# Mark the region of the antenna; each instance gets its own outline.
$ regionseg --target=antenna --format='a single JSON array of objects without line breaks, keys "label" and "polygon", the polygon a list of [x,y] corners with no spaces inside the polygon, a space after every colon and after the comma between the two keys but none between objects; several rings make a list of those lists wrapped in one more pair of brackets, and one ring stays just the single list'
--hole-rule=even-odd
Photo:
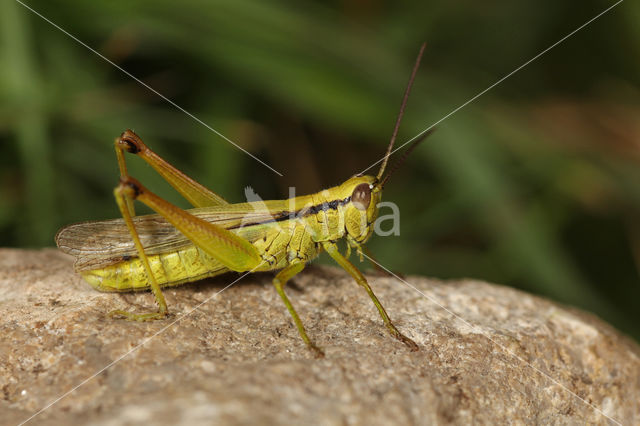
[{"label": "antenna", "polygon": [[410,146],[402,155],[395,164],[394,163],[390,170],[384,178],[380,184],[380,188],[382,189],[391,176],[402,164],[413,150],[430,135],[435,131],[435,127],[426,132],[413,142]]},{"label": "antenna", "polygon": [[380,180],[384,172],[394,144],[404,112],[412,86],[426,46],[426,42],[422,44],[415,63],[405,92],[398,116],[390,141],[387,151],[377,176],[377,180]]}]

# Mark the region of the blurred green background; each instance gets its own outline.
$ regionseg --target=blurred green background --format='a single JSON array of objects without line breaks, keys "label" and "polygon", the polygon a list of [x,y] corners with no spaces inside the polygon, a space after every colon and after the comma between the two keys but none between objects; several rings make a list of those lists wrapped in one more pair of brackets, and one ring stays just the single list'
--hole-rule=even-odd
[{"label": "blurred green background", "polygon": [[[8,0],[0,4],[0,246],[34,247],[51,246],[57,228],[75,221],[108,219],[119,215],[111,194],[118,177],[112,142],[126,127],[135,130],[155,151],[230,201],[243,201],[243,187],[250,185],[265,199],[287,197],[290,185],[300,194],[331,186],[364,169],[383,155],[414,58],[422,41],[429,42],[398,140],[403,143],[614,3],[610,1],[559,2],[544,0],[477,2],[471,1],[391,2],[358,0],[325,2],[261,1],[29,1],[25,3],[284,174],[281,178],[16,2]],[[398,272],[448,278],[473,277],[516,287],[594,312],[636,338],[640,338],[640,30],[640,3],[628,0],[440,124],[438,131],[422,145],[386,187],[385,200],[396,201],[402,212],[400,237],[373,237],[369,246],[384,265]],[[131,173],[167,199],[186,207],[186,203],[146,165],[130,157]]]}]

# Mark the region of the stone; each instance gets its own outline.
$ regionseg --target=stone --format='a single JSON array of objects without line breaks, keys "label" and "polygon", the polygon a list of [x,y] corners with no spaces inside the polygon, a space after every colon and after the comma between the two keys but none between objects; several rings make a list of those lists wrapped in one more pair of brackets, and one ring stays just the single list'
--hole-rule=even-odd
[{"label": "stone", "polygon": [[402,280],[370,273],[368,280],[398,328],[421,346],[413,353],[388,334],[368,295],[342,270],[325,266],[310,266],[285,288],[312,338],[327,354],[319,360],[305,346],[271,283],[272,273],[250,275],[226,289],[240,275],[232,274],[164,290],[172,317],[155,322],[129,322],[104,316],[113,308],[145,312],[155,308],[151,293],[99,293],[73,272],[72,259],[54,249],[34,250],[0,249],[0,418],[3,424],[57,424],[90,423],[96,425],[139,424],[337,424],[532,424],[640,424],[640,349],[637,344],[592,315],[514,289],[473,280],[443,281],[413,275]]}]

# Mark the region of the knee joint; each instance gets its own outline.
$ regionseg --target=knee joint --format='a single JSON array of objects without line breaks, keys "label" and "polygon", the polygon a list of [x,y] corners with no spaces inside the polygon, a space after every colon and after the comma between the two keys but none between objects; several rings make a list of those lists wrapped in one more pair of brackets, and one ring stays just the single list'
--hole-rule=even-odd
[{"label": "knee joint", "polygon": [[131,177],[124,177],[120,179],[119,185],[116,189],[116,193],[123,195],[132,199],[135,199],[143,193],[144,189],[142,185],[135,179]]},{"label": "knee joint", "polygon": [[137,154],[146,148],[146,147],[138,135],[136,135],[132,130],[126,129],[115,142],[116,147],[133,154]]}]

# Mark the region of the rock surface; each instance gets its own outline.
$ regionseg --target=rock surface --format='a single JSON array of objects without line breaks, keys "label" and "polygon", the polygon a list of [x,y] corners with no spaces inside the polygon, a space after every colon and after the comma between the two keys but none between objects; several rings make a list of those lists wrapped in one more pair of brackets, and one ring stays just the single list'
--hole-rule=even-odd
[{"label": "rock surface", "polygon": [[325,267],[309,267],[286,289],[314,341],[326,351],[325,359],[317,359],[306,349],[266,273],[250,276],[216,295],[238,276],[231,274],[164,291],[173,318],[144,324],[104,318],[106,312],[118,308],[148,310],[154,306],[150,293],[107,294],[95,291],[72,271],[72,260],[55,250],[29,251],[5,249],[0,250],[0,416],[3,424],[19,424],[51,404],[28,424],[60,424],[87,423],[106,425],[150,423],[157,424],[369,424],[451,424],[549,423],[640,424],[640,347],[593,316],[512,289],[470,280],[443,282],[420,277],[407,277],[414,289],[395,279],[369,274],[369,281],[399,329],[417,342],[421,349],[414,353],[388,335],[368,296],[341,270]]}]

